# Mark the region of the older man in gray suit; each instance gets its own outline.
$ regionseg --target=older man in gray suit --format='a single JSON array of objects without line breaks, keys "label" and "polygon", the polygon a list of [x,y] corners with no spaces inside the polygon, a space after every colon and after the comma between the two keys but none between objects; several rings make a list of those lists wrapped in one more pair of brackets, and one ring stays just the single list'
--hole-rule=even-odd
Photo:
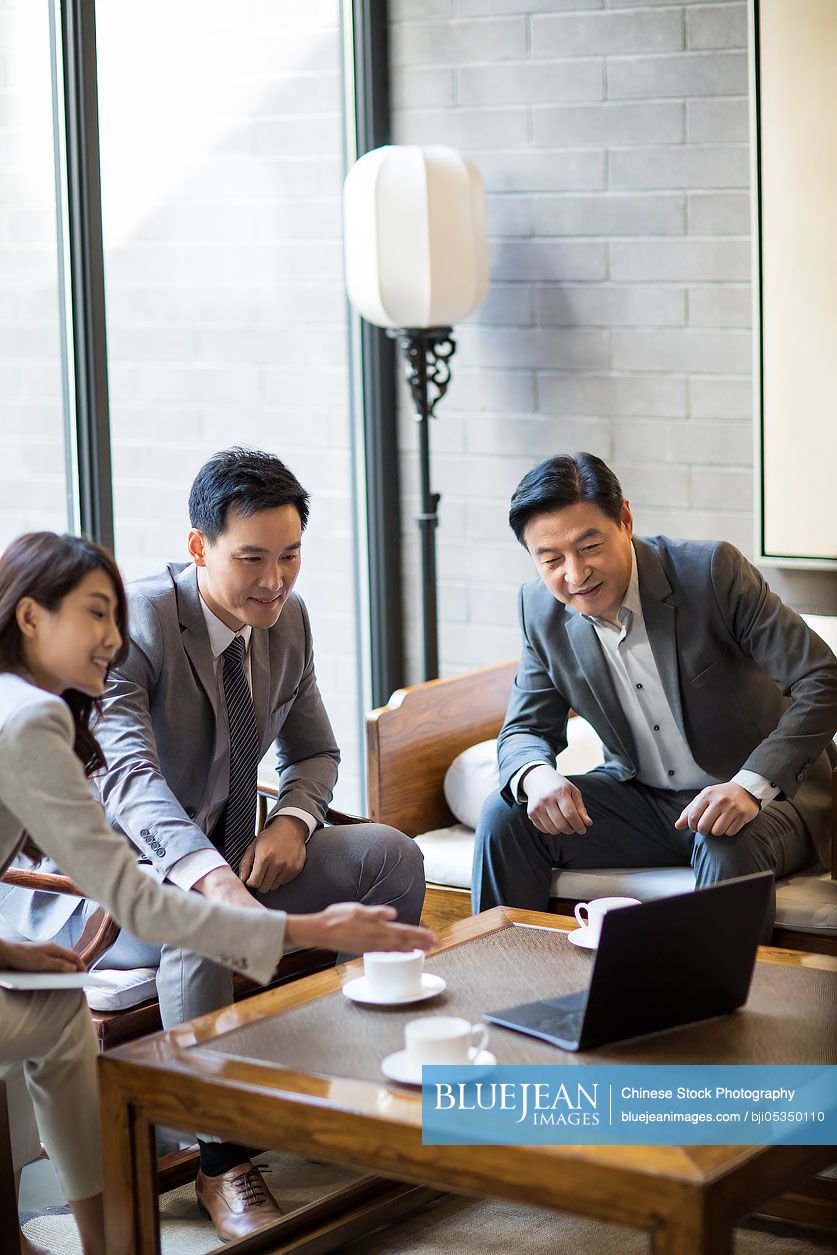
[{"label": "older man in gray suit", "polygon": [[[395,907],[401,922],[418,923],[424,896],[422,857],[414,841],[378,823],[322,827],[341,757],[315,679],[311,629],[305,605],[293,590],[300,568],[302,533],[308,517],[308,496],[289,469],[273,455],[234,448],[216,455],[199,472],[190,492],[189,564],[174,564],[128,587],[131,641],[128,659],[111,677],[96,732],[108,765],[98,784],[110,824],[127,837],[155,876],[214,900],[307,914],[343,900]],[[280,1211],[243,1146],[202,1140],[198,1195],[223,1239],[241,1237],[278,1217]],[[163,946],[157,981],[163,1023],[167,1028],[232,1001],[229,971],[188,951]],[[4,916],[25,936],[73,941],[90,907],[82,907],[73,918],[53,897],[16,891],[1,904]],[[280,795],[261,834],[254,839],[258,762],[275,745]],[[143,960],[141,944],[129,938],[119,941],[118,965]]]},{"label": "older man in gray suit", "polygon": [[[552,869],[693,865],[698,887],[751,872],[769,870],[778,878],[828,858],[831,774],[827,748],[837,726],[837,660],[822,640],[771,591],[757,570],[732,545],[634,537],[630,507],[613,472],[600,459],[585,453],[549,458],[526,475],[511,498],[510,525],[533,558],[540,577],[521,589],[522,656],[499,741],[500,792],[488,800],[479,821],[474,866],[474,910],[501,904],[546,910]],[[591,722],[606,748],[602,766],[584,775],[565,778],[555,768],[555,756],[564,748],[570,708]],[[769,940],[773,910],[763,932]]]}]

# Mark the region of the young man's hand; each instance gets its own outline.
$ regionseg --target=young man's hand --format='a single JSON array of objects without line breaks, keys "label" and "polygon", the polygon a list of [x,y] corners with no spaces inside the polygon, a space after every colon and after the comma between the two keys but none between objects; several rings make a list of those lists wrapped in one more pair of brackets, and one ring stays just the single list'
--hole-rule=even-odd
[{"label": "young man's hand", "polygon": [[209,901],[231,905],[260,909],[265,909],[244,886],[236,873],[227,864],[215,868],[199,879],[192,887]]},{"label": "young man's hand", "polygon": [[427,950],[436,943],[433,933],[422,927],[396,923],[396,909],[390,906],[369,907],[349,902],[333,904],[322,911],[307,915],[288,915],[286,926],[286,942],[297,945],[321,947],[339,952],[359,954],[369,951],[409,951],[416,948]]},{"label": "young man's hand", "polygon": [[527,811],[529,818],[539,830],[551,835],[582,835],[592,823],[579,789],[556,770],[546,763],[528,770],[523,778],[521,787],[528,800]]},{"label": "young man's hand", "polygon": [[305,822],[296,816],[279,814],[271,821],[248,848],[242,858],[239,873],[241,880],[248,888],[266,893],[292,881],[299,875],[305,864],[307,853],[305,841],[308,832]]},{"label": "young man's hand", "polygon": [[86,965],[78,954],[55,943],[20,943],[0,942],[0,969],[36,972],[63,972],[86,971]]},{"label": "young man's hand", "polygon": [[760,812],[759,804],[747,790],[734,782],[705,787],[681,813],[674,825],[677,829],[689,829],[702,835],[725,836],[734,836]]}]

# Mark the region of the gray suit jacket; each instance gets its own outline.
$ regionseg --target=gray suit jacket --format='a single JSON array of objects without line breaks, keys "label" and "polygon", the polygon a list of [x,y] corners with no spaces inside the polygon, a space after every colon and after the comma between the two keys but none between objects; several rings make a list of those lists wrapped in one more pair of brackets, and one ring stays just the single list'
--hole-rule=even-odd
[{"label": "gray suit jacket", "polygon": [[140,869],[129,846],[108,827],[100,805],[92,796],[79,761],[73,751],[74,728],[70,713],[63,700],[36,687],[23,676],[0,673],[0,873],[9,865],[21,846],[25,829],[58,869],[73,878],[86,893],[109,909],[120,923],[143,940],[158,944],[166,942],[188,948],[266,983],[282,953],[285,913],[211,904],[199,896],[158,884]]},{"label": "gray suit jacket", "polygon": [[[774,782],[797,808],[824,862],[829,858],[830,767],[826,751],[837,726],[837,660],[825,643],[771,591],[759,572],[731,545],[636,537],[635,543],[641,601],[650,643],[669,705],[698,765],[709,774],[726,781],[744,767]],[[606,748],[603,769],[620,781],[636,776],[635,749],[592,623],[555,600],[539,578],[521,589],[522,657],[499,740],[500,782],[504,797],[511,803],[510,781],[528,761],[551,761],[565,746],[568,713],[571,707],[593,725]]]},{"label": "gray suit jacket", "polygon": [[[209,804],[208,777],[217,741],[228,738],[225,709],[219,699],[213,658],[193,565],[171,564],[161,571],[129,584],[130,652],[124,664],[111,675],[96,731],[108,768],[97,780],[109,823],[129,839],[160,881],[182,856],[212,846],[206,833]],[[295,806],[323,821],[336,782],[339,753],[316,683],[310,625],[303,601],[293,593],[272,629],[253,629],[250,652],[253,697],[262,755],[275,744],[280,793],[276,807]],[[73,900],[17,889],[0,897],[0,912],[20,932],[37,940],[55,936],[78,906]]]}]

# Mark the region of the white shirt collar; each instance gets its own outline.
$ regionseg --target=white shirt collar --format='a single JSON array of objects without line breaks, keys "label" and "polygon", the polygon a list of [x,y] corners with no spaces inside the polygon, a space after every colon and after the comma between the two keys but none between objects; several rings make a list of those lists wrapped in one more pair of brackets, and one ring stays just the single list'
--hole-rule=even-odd
[{"label": "white shirt collar", "polygon": [[620,608],[630,611],[634,614],[641,613],[641,604],[639,592],[638,569],[635,549],[632,542],[631,546],[632,562],[631,573],[628,586]]},{"label": "white shirt collar", "polygon": [[[642,615],[638,578],[638,570],[635,547],[631,544],[632,565],[628,586],[617,613],[617,618],[624,628],[632,615]],[[586,618],[598,625],[616,630],[615,625],[606,620],[596,616],[587,615]]]},{"label": "white shirt collar", "polygon": [[200,589],[198,585],[198,591],[201,607],[207,627],[213,658],[217,660],[237,635],[244,640],[246,653],[249,649],[252,629],[251,625],[245,625],[236,633],[221,621],[207,605],[200,594]]}]

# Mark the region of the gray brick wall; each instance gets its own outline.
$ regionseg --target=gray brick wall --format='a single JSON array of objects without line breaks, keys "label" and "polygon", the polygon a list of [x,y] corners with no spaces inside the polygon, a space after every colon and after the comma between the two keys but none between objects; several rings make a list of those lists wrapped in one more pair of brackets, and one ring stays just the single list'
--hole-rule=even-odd
[{"label": "gray brick wall", "polygon": [[[746,5],[735,0],[712,3],[622,0],[457,0],[432,5],[390,0],[395,142],[450,142],[472,156],[484,175],[488,200],[491,288],[485,307],[458,329],[452,384],[433,429],[433,484],[442,494],[439,548],[442,673],[516,654],[515,587],[532,569],[505,525],[509,494],[525,470],[550,452],[589,449],[608,459],[620,475],[642,532],[727,539],[752,552],[752,462]],[[411,675],[418,676],[415,432],[404,398],[401,416],[406,564],[404,603],[408,619]]]}]

